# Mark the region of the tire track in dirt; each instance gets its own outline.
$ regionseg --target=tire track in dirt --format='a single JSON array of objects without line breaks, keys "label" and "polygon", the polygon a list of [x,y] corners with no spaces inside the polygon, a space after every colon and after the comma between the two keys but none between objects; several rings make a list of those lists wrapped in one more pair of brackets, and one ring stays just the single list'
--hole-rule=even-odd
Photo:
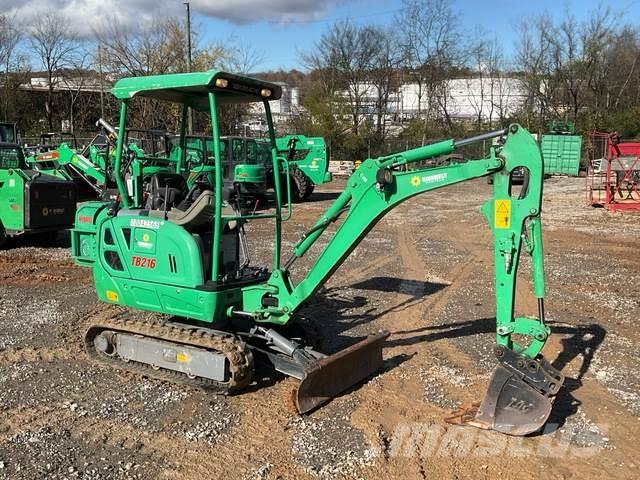
[{"label": "tire track in dirt", "polygon": [[4,412],[0,421],[0,441],[7,441],[16,433],[34,432],[45,427],[57,432],[68,431],[72,438],[99,450],[106,447],[125,448],[169,465],[162,473],[159,478],[173,479],[198,478],[242,478],[250,475],[260,461],[275,464],[273,470],[278,472],[281,478],[307,478],[306,474],[292,462],[286,441],[281,449],[273,449],[272,443],[274,432],[284,431],[289,418],[284,409],[271,405],[269,417],[260,412],[266,405],[250,393],[251,399],[238,398],[237,407],[243,414],[240,424],[225,432],[210,444],[194,441],[179,435],[163,432],[147,431],[116,420],[104,419],[87,416],[59,407],[27,408],[21,407]]},{"label": "tire track in dirt", "polygon": [[17,348],[11,347],[4,350],[0,351],[0,367],[22,362],[35,362],[42,361],[51,363],[52,362],[62,360],[70,360],[75,358],[75,354],[66,348],[39,348],[23,347]]},{"label": "tire track in dirt", "polygon": [[[444,276],[449,285],[412,306],[414,315],[406,315],[396,314],[392,320],[395,332],[393,337],[402,338],[410,338],[411,333],[403,334],[397,328],[402,328],[409,332],[424,326],[432,325],[443,313],[446,307],[460,290],[466,286],[465,280],[471,277],[479,267],[478,260],[481,255],[481,246],[467,237],[459,235],[456,239],[456,246],[461,247],[466,253],[465,261],[452,267]],[[398,241],[403,268],[413,280],[424,281],[427,277],[427,271],[421,257],[416,248],[416,242],[409,226],[405,224],[398,231]],[[457,346],[450,342],[432,342],[427,345],[422,345],[422,349],[437,350],[454,363],[464,363],[463,368],[474,368],[474,362]],[[429,237],[442,238],[448,237],[439,224],[435,227],[429,230]],[[446,230],[450,232],[456,227],[449,224]]]},{"label": "tire track in dirt", "polygon": [[[422,402],[422,392],[415,387],[419,380],[383,376],[378,387],[362,389],[360,394],[364,399],[363,403],[353,414],[352,423],[364,430],[370,443],[378,446],[384,452],[386,445],[379,439],[400,423],[418,422],[423,425],[431,421],[443,426],[445,431],[461,428],[444,426],[441,418]],[[489,235],[454,237],[456,246],[467,251],[464,262],[451,268],[443,277],[452,282],[450,286],[406,307],[394,310],[382,320],[396,331],[393,338],[402,335],[397,329],[403,327],[408,330],[415,329],[417,325],[429,324],[442,315],[447,305],[465,285],[465,280],[471,278],[480,266],[480,259],[492,259],[487,264],[492,265],[493,252]],[[473,471],[476,478],[491,478],[490,472],[500,472],[501,478],[537,478],[531,474],[522,475],[514,472],[526,472],[530,467],[528,462],[510,455],[494,458],[483,458],[476,462],[468,458],[435,458],[418,454],[407,457],[385,458],[378,462],[376,476],[380,478],[424,478],[428,471],[429,476],[456,477],[469,476]],[[404,223],[398,227],[397,235],[403,269],[408,280],[424,281],[427,272],[421,258],[416,250],[413,236],[409,227]],[[457,365],[463,365],[466,372],[476,371],[474,363],[469,356],[451,341],[410,346],[421,356],[430,351],[436,350]],[[597,420],[602,416],[590,412],[597,406],[599,413],[603,404],[614,410],[616,416],[625,412],[610,394],[596,384],[589,388],[581,387],[576,397],[594,400],[586,411],[590,418]],[[629,427],[623,433],[610,437],[616,445],[626,445],[612,456],[620,462],[605,469],[614,478],[624,478],[620,473],[625,461],[634,456],[624,437],[633,438],[638,434],[638,427]],[[537,302],[533,294],[530,280],[520,275],[516,287],[517,304],[518,312],[537,314]],[[429,237],[448,239],[458,225],[447,224],[429,230]],[[558,469],[564,462],[553,456],[543,457],[536,460],[542,465],[555,471],[571,471],[571,467],[565,470]],[[546,357],[552,359],[561,349],[560,336],[552,336],[546,349]],[[567,463],[586,474],[597,474],[598,468],[594,465],[576,463],[575,458],[568,457]],[[535,451],[541,441],[554,442],[541,436],[541,439],[522,440]],[[404,299],[402,294],[397,294],[392,303],[402,305]],[[577,455],[589,455],[590,450],[577,448]],[[406,347],[395,347],[392,351],[407,351]],[[473,395],[473,387],[464,394]]]},{"label": "tire track in dirt", "polygon": [[[442,312],[446,305],[463,285],[465,279],[471,277],[477,265],[474,261],[481,256],[479,243],[469,241],[463,237],[456,243],[467,250],[468,255],[466,263],[451,270],[445,277],[453,282],[452,287],[447,287],[442,293],[438,292],[434,297],[433,301],[425,304],[425,311],[431,318],[437,318]],[[611,422],[611,416],[602,414],[602,404],[607,406],[604,410],[610,409],[610,413],[617,417],[625,414],[625,408],[607,391],[595,382],[587,382],[580,387],[575,397],[589,401],[583,410],[589,419],[593,419],[607,431],[607,421]],[[533,293],[531,280],[522,276],[522,267],[516,284],[517,314],[537,314],[537,301]],[[420,258],[412,250],[413,242],[405,229],[401,236],[401,243],[403,263],[413,276],[422,273]],[[622,466],[625,459],[632,458],[633,454],[632,449],[624,438],[634,438],[638,433],[638,425],[627,425],[624,432],[617,431],[615,435],[609,435],[622,455],[616,453],[614,457],[619,457]],[[562,348],[560,335],[552,335],[545,349],[547,358],[552,359],[559,355]],[[447,342],[443,344],[439,342],[432,348],[436,348],[446,344],[445,353],[447,349],[455,354],[451,360],[460,361],[456,347]],[[628,250],[629,245],[618,245],[614,250],[618,252]],[[545,458],[544,463],[551,465],[555,461]],[[492,250],[488,255],[492,258]]]},{"label": "tire track in dirt", "polygon": [[[365,399],[352,416],[352,422],[364,431],[370,443],[384,451],[385,447],[380,441],[384,431],[392,430],[394,425],[410,422],[433,422],[444,427],[441,408],[424,401],[424,389],[415,369],[411,369],[405,378],[390,376],[382,377],[379,388],[368,388],[360,394]],[[397,307],[392,307],[382,320],[392,333],[391,342],[395,339],[410,339],[422,327],[432,325],[442,314],[449,303],[465,285],[465,279],[470,278],[478,267],[481,245],[476,241],[457,236],[456,246],[460,246],[467,254],[463,263],[451,267],[443,277],[450,283],[443,289],[405,305],[406,295],[398,292],[392,302]],[[396,354],[417,354],[417,363],[431,364],[434,350],[447,361],[467,372],[476,372],[475,363],[462,349],[449,340],[444,342],[416,343],[405,346],[392,347],[389,351]],[[395,230],[402,269],[408,286],[425,281],[428,275],[421,256],[417,250],[411,226],[402,222]],[[447,476],[455,469],[450,461],[445,471],[434,467],[428,459],[416,455],[399,460],[386,458],[378,465],[384,473],[379,478],[407,477],[409,472],[416,478],[424,478],[427,472],[431,475],[438,471]],[[447,238],[448,234],[439,225],[429,230],[429,238]],[[462,392],[447,392],[459,397]],[[448,225],[446,230],[451,231],[452,226]],[[412,292],[419,297],[421,292]]]}]

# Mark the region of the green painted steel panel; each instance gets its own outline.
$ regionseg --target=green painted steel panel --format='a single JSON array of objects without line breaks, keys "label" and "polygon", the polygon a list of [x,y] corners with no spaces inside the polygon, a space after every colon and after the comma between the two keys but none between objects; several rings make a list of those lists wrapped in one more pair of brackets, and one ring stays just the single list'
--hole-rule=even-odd
[{"label": "green painted steel panel", "polygon": [[[197,110],[207,111],[209,107],[208,92],[214,91],[218,94],[220,103],[247,103],[262,100],[279,100],[282,93],[281,87],[270,82],[220,71],[211,70],[203,72],[184,73],[123,78],[118,81],[112,89],[112,94],[119,99],[126,100],[138,96],[164,101],[186,104]],[[227,81],[227,86],[223,87],[216,86],[216,80],[223,79]],[[267,97],[263,97],[261,93],[262,89],[267,89],[271,92]]]},{"label": "green painted steel panel", "polygon": [[578,176],[581,157],[582,137],[575,135],[542,135],[541,140],[541,148],[544,161],[544,170],[545,174],[567,175],[572,176]]}]

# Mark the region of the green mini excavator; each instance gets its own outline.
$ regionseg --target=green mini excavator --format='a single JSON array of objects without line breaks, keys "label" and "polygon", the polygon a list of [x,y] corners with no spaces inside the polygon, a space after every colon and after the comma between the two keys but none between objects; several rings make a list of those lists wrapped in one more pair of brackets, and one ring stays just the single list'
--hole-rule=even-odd
[{"label": "green mini excavator", "polygon": [[[543,166],[539,148],[530,133],[519,125],[464,140],[447,140],[399,153],[364,161],[347,182],[343,192],[301,238],[285,261],[282,256],[281,226],[292,215],[287,158],[279,156],[268,102],[281,97],[281,87],[261,80],[218,71],[121,79],[111,91],[122,102],[114,171],[119,191],[118,201],[84,203],[79,207],[72,236],[73,255],[77,263],[92,268],[98,299],[111,304],[158,313],[152,320],[116,313],[113,318],[96,319],[86,330],[85,345],[90,358],[117,368],[225,394],[239,392],[253,381],[254,358],[300,381],[294,398],[299,413],[309,412],[376,373],[382,362],[382,349],[389,332],[378,332],[337,353],[326,355],[314,348],[296,326],[302,307],[312,298],[381,218],[399,204],[427,191],[493,174],[493,196],[481,208],[494,235],[497,367],[482,402],[454,417],[452,421],[520,436],[538,430],[546,421],[564,377],[540,355],[551,330],[544,323],[544,282],[541,219]],[[211,115],[214,159],[221,159],[219,117],[227,104],[260,102],[264,107],[269,133],[276,207],[258,214],[241,211],[242,191],[224,180],[222,161],[214,161],[214,179],[188,185],[180,173],[156,173],[144,195],[129,195],[120,167],[126,156],[125,141],[129,105],[140,97],[173,103],[182,109],[180,135],[181,155],[175,171],[182,173],[186,157],[186,122],[189,108]],[[540,310],[536,318],[514,316],[516,280],[521,252],[532,257],[533,286]],[[271,265],[253,265],[244,227],[247,222],[272,222],[274,231],[272,240],[273,252]],[[487,158],[412,170],[404,166],[453,152],[467,144],[497,138]],[[296,283],[291,274],[294,264],[322,237],[328,238],[308,272]],[[526,185],[512,189],[511,174],[517,169],[526,171]],[[309,319],[321,329],[323,318]]]}]

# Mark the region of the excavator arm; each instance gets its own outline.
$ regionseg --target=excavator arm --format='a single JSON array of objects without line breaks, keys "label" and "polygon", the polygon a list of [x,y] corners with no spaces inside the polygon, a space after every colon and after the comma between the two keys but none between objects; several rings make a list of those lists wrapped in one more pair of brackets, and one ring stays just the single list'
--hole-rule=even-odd
[{"label": "excavator arm", "polygon": [[[481,207],[493,233],[494,243],[496,311],[496,354],[499,364],[490,383],[489,392],[482,404],[456,413],[450,420],[455,423],[466,423],[519,436],[537,430],[547,420],[551,407],[550,397],[558,392],[564,377],[539,355],[551,330],[544,324],[544,280],[541,223],[540,219],[543,182],[543,163],[538,145],[526,129],[514,124],[507,129],[460,141],[448,140],[387,157],[366,160],[350,178],[344,191],[325,213],[295,246],[293,255],[283,267],[273,272],[267,284],[244,290],[244,308],[253,312],[258,322],[287,324],[300,308],[327,280],[382,217],[399,204],[417,195],[458,183],[493,174],[493,197]],[[523,250],[532,258],[533,284],[539,307],[538,318],[518,317],[514,316],[516,281],[520,257]],[[441,155],[446,155],[467,144],[488,140],[499,137],[497,146],[491,147],[488,158],[408,171],[405,166]],[[320,254],[305,278],[295,285],[288,271],[296,259],[304,255],[318,239],[342,214],[344,219]],[[302,410],[309,409],[308,398],[318,399],[328,397],[331,392],[313,393],[304,383],[319,385],[326,391],[334,376],[329,357],[323,360],[325,365],[303,380],[300,390],[304,399]],[[336,362],[360,362],[365,369],[374,362],[355,347],[351,358],[335,358]],[[375,341],[368,339],[362,347],[375,356],[386,335],[378,335]],[[524,169],[525,182],[518,193],[513,185],[512,173]]]}]

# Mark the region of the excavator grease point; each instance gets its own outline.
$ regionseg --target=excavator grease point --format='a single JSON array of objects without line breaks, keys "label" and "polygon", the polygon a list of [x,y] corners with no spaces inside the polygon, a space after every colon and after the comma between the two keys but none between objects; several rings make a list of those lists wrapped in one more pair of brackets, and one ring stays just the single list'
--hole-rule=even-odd
[{"label": "excavator grease point", "polygon": [[298,412],[302,414],[307,413],[326,403],[336,396],[378,371],[382,364],[382,344],[391,334],[387,331],[381,331],[368,337],[360,342],[331,355],[318,360],[306,367],[304,371],[304,376],[295,394],[295,402]]},{"label": "excavator grease point", "polygon": [[564,376],[541,357],[534,360],[518,354],[507,348],[500,346],[495,350],[500,363],[492,375],[486,395],[481,403],[474,403],[462,407],[445,419],[449,424],[468,425],[516,436],[522,436],[538,431],[546,422],[550,414],[552,406],[552,397],[558,392],[564,381]]}]

